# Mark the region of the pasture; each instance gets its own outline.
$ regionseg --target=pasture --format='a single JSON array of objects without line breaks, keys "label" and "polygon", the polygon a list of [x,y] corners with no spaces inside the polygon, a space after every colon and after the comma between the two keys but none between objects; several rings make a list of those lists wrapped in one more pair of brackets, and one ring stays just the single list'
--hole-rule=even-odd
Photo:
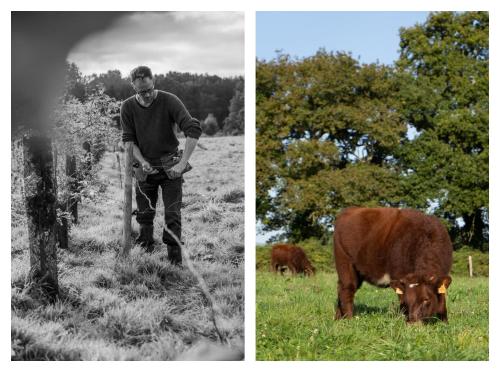
[{"label": "pasture", "polygon": [[[456,269],[462,271],[453,273],[453,281],[449,289],[447,301],[449,324],[438,323],[422,326],[407,326],[403,316],[399,312],[399,300],[392,289],[377,288],[365,283],[355,295],[355,318],[348,320],[334,321],[334,306],[336,302],[336,276],[331,263],[331,248],[321,247],[319,243],[311,241],[302,245],[314,265],[321,270],[315,277],[292,276],[288,275],[281,276],[268,272],[269,247],[257,247],[256,306],[256,360],[488,360],[489,335],[488,330],[488,278],[481,276],[470,278],[466,276],[466,269],[459,263],[467,256],[459,251],[454,256]],[[487,274],[487,255],[477,254],[476,262],[483,262],[477,267]]]},{"label": "pasture", "polygon": [[[101,193],[92,201],[84,199],[80,207],[79,224],[72,227],[70,234],[70,250],[57,250],[60,291],[59,299],[53,304],[49,303],[25,282],[29,271],[27,228],[17,220],[12,224],[11,307],[11,320],[12,360],[164,360],[205,358],[208,351],[215,357],[229,354],[242,358],[244,346],[244,202],[243,137],[229,137],[207,138],[203,137],[199,140],[208,150],[196,149],[190,161],[194,169],[184,175],[182,219],[185,249],[196,270],[205,281],[216,306],[217,333],[214,324],[211,309],[195,277],[187,269],[170,265],[164,245],[160,244],[163,215],[163,205],[159,197],[155,222],[155,237],[159,249],[151,255],[134,246],[128,259],[118,258],[121,245],[123,191],[120,186],[115,153],[106,153],[100,164]],[[18,206],[20,194],[13,192],[13,206]],[[133,217],[132,229],[136,235],[139,227]],[[222,337],[222,346],[219,340],[219,333]]]}]

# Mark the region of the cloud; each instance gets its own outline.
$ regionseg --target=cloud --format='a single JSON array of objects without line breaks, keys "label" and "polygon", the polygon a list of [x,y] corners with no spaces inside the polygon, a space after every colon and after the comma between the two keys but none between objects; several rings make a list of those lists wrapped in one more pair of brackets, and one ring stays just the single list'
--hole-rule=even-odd
[{"label": "cloud", "polygon": [[216,74],[222,76],[244,75],[244,16],[242,12],[138,12],[136,13],[125,13],[105,31],[88,37],[80,43],[70,52],[68,59],[76,63],[84,74],[102,73],[116,68],[126,75],[135,66],[143,64],[150,66],[155,74],[165,73],[171,71]]}]

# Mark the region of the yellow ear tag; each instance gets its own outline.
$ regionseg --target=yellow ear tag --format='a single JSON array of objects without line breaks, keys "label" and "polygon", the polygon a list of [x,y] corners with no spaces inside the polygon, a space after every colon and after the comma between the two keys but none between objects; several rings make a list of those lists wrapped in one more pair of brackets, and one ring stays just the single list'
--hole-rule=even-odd
[{"label": "yellow ear tag", "polygon": [[403,293],[403,292],[400,288],[396,288],[395,290],[396,294],[402,295]]},{"label": "yellow ear tag", "polygon": [[446,288],[444,284],[442,284],[438,289],[438,293],[442,294],[446,294]]}]

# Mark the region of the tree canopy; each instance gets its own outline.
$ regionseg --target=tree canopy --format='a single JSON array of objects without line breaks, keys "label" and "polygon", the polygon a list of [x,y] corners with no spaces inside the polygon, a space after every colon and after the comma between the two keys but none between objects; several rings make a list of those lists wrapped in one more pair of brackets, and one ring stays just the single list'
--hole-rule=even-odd
[{"label": "tree canopy", "polygon": [[409,171],[403,182],[405,192],[412,196],[408,199],[409,205],[421,208],[428,207],[431,200],[436,206],[434,213],[447,221],[454,236],[460,243],[481,247],[487,243],[488,213],[488,167],[489,153],[488,138],[489,116],[488,112],[489,58],[489,18],[487,12],[468,12],[460,13],[445,12],[432,14],[425,24],[401,30],[401,55],[396,67],[403,83],[400,92],[403,114],[407,122],[417,133],[416,139],[406,141],[401,149],[399,158],[403,167]]},{"label": "tree canopy", "polygon": [[487,241],[488,181],[488,14],[483,12],[447,13],[432,13],[424,24],[401,30],[400,57],[395,66],[375,64],[361,64],[348,53],[333,53],[321,49],[313,56],[297,60],[281,53],[272,61],[257,61],[257,135],[257,215],[266,230],[284,229],[286,237],[295,240],[328,235],[336,213],[342,208],[353,205],[414,207],[435,213],[446,222],[456,242],[483,248]]}]

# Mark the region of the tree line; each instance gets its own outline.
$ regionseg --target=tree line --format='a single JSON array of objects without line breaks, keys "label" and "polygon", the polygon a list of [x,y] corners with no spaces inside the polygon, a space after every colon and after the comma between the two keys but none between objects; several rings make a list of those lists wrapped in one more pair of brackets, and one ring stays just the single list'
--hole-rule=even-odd
[{"label": "tree line", "polygon": [[[171,71],[165,74],[154,74],[155,88],[173,93],[181,99],[193,117],[197,118],[204,123],[206,119],[215,123],[215,127],[209,123],[204,129],[206,133],[210,135],[220,132],[226,134],[235,135],[244,133],[244,80],[242,76],[232,77],[220,77],[216,75],[185,73]],[[67,93],[84,103],[86,97],[102,87],[104,94],[119,101],[123,100],[135,94],[127,76],[123,76],[119,70],[113,70],[100,74],[83,75],[76,64],[67,62]]]},{"label": "tree line", "polygon": [[335,53],[320,49],[314,56],[298,59],[281,53],[271,61],[258,60],[256,86],[257,216],[267,231],[284,230],[282,236],[296,241],[311,237],[326,238],[330,235],[335,216],[342,208],[354,205],[375,206],[412,207],[437,215],[447,226],[456,248],[465,245],[484,250],[488,250],[488,169],[489,149],[488,144],[489,18],[487,12],[438,12],[430,14],[425,23],[400,29],[400,55],[394,65],[362,64],[347,53]]}]

